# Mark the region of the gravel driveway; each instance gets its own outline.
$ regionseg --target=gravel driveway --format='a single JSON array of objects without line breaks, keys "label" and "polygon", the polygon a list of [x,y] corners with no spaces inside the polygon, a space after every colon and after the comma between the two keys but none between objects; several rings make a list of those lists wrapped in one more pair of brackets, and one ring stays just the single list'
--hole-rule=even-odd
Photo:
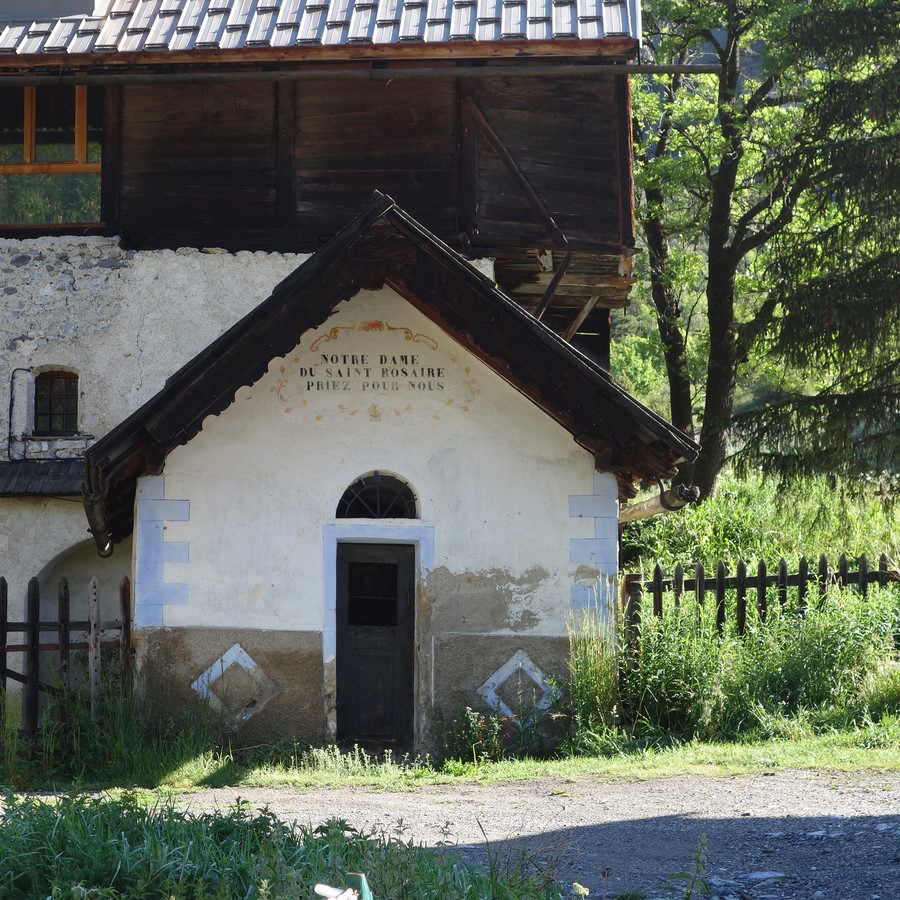
[{"label": "gravel driveway", "polygon": [[591,889],[591,897],[603,898],[603,871],[608,869],[606,897],[633,891],[654,899],[678,896],[667,876],[690,869],[702,835],[707,837],[706,875],[714,897],[760,900],[900,900],[900,774],[814,773],[796,770],[730,777],[683,776],[645,781],[611,782],[588,778],[506,782],[488,786],[461,783],[426,787],[403,793],[379,793],[360,788],[299,790],[283,788],[207,790],[184,797],[188,806],[196,811],[227,807],[239,795],[255,808],[266,805],[282,819],[315,825],[329,818],[340,818],[361,829],[377,829],[432,846],[449,840],[463,857],[483,862],[487,840],[500,861],[520,859],[523,852],[563,883],[579,882]]}]

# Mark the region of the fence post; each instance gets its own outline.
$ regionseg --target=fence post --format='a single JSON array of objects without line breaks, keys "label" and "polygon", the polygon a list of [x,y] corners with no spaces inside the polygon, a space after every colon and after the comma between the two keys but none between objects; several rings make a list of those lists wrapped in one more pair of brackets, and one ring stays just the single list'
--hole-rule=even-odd
[{"label": "fence post", "polygon": [[624,620],[626,649],[636,650],[639,629],[641,620],[642,578],[640,573],[626,574],[623,583]]},{"label": "fence post", "polygon": [[724,562],[720,560],[716,566],[715,586],[716,602],[716,629],[719,634],[723,632],[725,621],[725,579],[726,575]]},{"label": "fence post", "polygon": [[809,567],[808,562],[805,556],[801,556],[799,563],[798,576],[798,611],[802,614],[806,608],[806,602],[807,584],[809,577]]},{"label": "fence post", "polygon": [[[684,569],[681,563],[678,563],[675,568],[673,578],[673,583],[674,605],[677,610],[680,606],[681,598],[684,591]],[[885,556],[885,569],[887,564]]]},{"label": "fence post", "polygon": [[821,554],[819,559],[818,572],[819,606],[821,607],[824,603],[827,591],[827,585],[829,576],[827,559],[824,554]]},{"label": "fence post", "polygon": [[746,563],[741,559],[738,563],[736,573],[736,627],[738,635],[744,635],[746,626]]},{"label": "fence post", "polygon": [[778,565],[777,582],[777,593],[779,605],[783,611],[786,607],[787,603],[788,569],[786,560],[783,556],[779,561]]},{"label": "fence post", "polygon": [[7,683],[6,671],[7,667],[7,643],[8,629],[7,625],[8,621],[8,586],[5,578],[0,577],[0,694],[5,695]]},{"label": "fence post", "polygon": [[58,660],[57,673],[61,694],[59,708],[61,725],[66,726],[69,720],[68,711],[70,680],[70,594],[67,580],[64,576],[60,581],[58,587],[58,617],[57,628]]},{"label": "fence post", "polygon": [[841,555],[839,563],[839,583],[842,588],[847,586],[848,580],[848,570],[849,568],[846,554],[845,553]]},{"label": "fence post", "polygon": [[663,573],[660,565],[658,562],[654,568],[652,579],[653,613],[656,617],[661,618],[663,613]]},{"label": "fence post", "polygon": [[95,720],[98,712],[100,699],[101,639],[99,609],[99,593],[97,580],[95,576],[90,580],[88,591],[88,620],[89,624],[88,635],[88,674],[90,698],[90,709],[91,719]]},{"label": "fence post", "polygon": [[121,579],[119,587],[120,613],[121,626],[120,631],[120,670],[119,674],[120,682],[120,688],[123,694],[130,690],[132,671],[132,632],[130,579],[126,576]]},{"label": "fence post", "polygon": [[40,636],[40,591],[38,579],[33,577],[29,580],[27,593],[25,675],[26,681],[24,719],[24,729],[29,745],[29,754],[34,755],[38,724],[39,706],[39,690],[38,683],[40,656],[39,648]]},{"label": "fence post", "polygon": [[879,560],[878,577],[878,584],[883,587],[888,583],[888,559],[886,554],[882,553]]},{"label": "fence post", "polygon": [[857,587],[861,595],[865,598],[867,595],[867,590],[869,577],[868,568],[868,560],[864,554],[859,557],[858,564]]},{"label": "fence post", "polygon": [[757,575],[757,607],[759,620],[765,623],[767,616],[767,598],[766,594],[767,588],[767,572],[766,565],[764,560],[760,560],[758,564]]}]

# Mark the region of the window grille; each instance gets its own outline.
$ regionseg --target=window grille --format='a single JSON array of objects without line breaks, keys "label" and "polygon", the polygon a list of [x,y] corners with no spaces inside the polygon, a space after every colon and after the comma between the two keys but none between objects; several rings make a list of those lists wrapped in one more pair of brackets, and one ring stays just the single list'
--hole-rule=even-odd
[{"label": "window grille", "polygon": [[74,373],[62,371],[50,371],[39,374],[35,380],[34,413],[34,436],[60,436],[78,434],[78,376]]},{"label": "window grille", "polygon": [[336,518],[418,518],[416,497],[409,486],[394,476],[375,472],[359,479],[347,489],[339,502],[336,513]]}]

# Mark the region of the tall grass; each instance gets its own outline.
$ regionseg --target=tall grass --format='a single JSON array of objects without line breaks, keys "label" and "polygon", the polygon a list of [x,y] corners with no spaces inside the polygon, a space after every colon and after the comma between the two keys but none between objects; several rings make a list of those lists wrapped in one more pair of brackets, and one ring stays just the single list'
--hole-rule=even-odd
[{"label": "tall grass", "polygon": [[0,896],[14,900],[41,897],[167,898],[256,898],[311,897],[314,883],[344,884],[348,871],[365,872],[375,896],[400,900],[483,898],[502,900],[561,900],[561,891],[537,872],[514,866],[504,870],[492,864],[488,873],[466,867],[450,857],[382,833],[363,834],[336,820],[314,829],[288,825],[265,809],[254,812],[241,802],[225,814],[190,815],[169,805],[146,808],[127,795],[119,801],[96,797],[62,797],[57,803],[7,796],[0,825]]},{"label": "tall grass", "polygon": [[867,553],[871,561],[885,552],[896,567],[900,558],[900,516],[886,497],[847,495],[823,478],[811,479],[806,483],[781,487],[774,481],[751,475],[741,478],[726,473],[715,496],[672,515],[657,516],[628,526],[623,536],[624,567],[631,572],[641,567],[648,571],[657,562],[669,573],[678,562],[686,566],[700,561],[708,568],[721,559],[734,566],[740,558],[749,561],[764,559],[772,566],[783,555],[793,568],[801,555],[813,560],[823,553],[835,564],[843,552],[851,559]]},{"label": "tall grass", "polygon": [[731,625],[721,635],[716,631],[713,606],[699,607],[692,601],[666,605],[661,619],[646,614],[635,642],[621,644],[617,682],[611,677],[616,652],[588,620],[573,634],[571,645],[571,709],[576,745],[603,748],[598,734],[609,743],[611,723],[617,723],[619,737],[697,739],[706,741],[777,736],[881,722],[900,715],[900,676],[897,672],[897,651],[900,646],[900,590],[872,588],[865,599],[850,589],[829,592],[824,603],[804,610],[772,604],[765,622],[751,611],[745,635],[738,635]]}]

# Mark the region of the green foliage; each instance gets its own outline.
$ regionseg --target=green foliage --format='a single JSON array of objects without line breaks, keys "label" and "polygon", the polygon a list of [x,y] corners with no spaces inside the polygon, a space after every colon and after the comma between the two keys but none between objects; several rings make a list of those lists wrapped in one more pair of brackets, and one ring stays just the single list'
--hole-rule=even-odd
[{"label": "green foliage", "polygon": [[623,536],[623,565],[632,572],[642,567],[647,578],[657,561],[669,576],[678,562],[686,568],[701,561],[710,573],[717,560],[725,561],[732,572],[740,558],[751,564],[762,558],[772,569],[783,556],[794,571],[802,554],[813,564],[823,552],[833,567],[844,553],[854,561],[860,554],[868,554],[870,565],[877,566],[877,554],[885,552],[895,567],[900,559],[900,525],[889,497],[868,497],[855,493],[845,493],[826,478],[813,478],[784,485],[758,475],[724,477],[715,496],[698,505],[692,505],[670,515],[662,515],[628,525]]},{"label": "green foliage", "polygon": [[833,471],[852,478],[884,477],[897,473],[900,426],[900,362],[894,349],[900,341],[900,153],[900,107],[894,102],[900,88],[900,12],[892,0],[823,0],[817,3],[769,2],[749,4],[734,0],[651,0],[643,6],[647,55],[661,63],[718,62],[721,72],[652,75],[634,80],[637,216],[648,249],[643,292],[656,316],[675,426],[699,435],[703,451],[693,477],[707,496],[734,440],[747,460],[788,478]]},{"label": "green foliage", "polygon": [[447,898],[489,897],[557,900],[562,893],[545,879],[525,868],[491,866],[490,875],[468,868],[443,855],[384,834],[364,834],[337,820],[313,829],[287,825],[265,809],[254,812],[240,802],[226,814],[189,815],[169,805],[144,808],[130,795],[118,800],[95,797],[64,797],[55,802],[6,796],[0,831],[0,894],[12,900],[39,897],[66,898],[220,898],[309,897],[314,883],[344,884],[347,872],[365,872],[375,896],[414,900],[427,896]]},{"label": "green foliage", "polygon": [[[802,609],[790,604],[783,610],[773,595],[764,622],[751,607],[745,635],[734,632],[734,609],[729,609],[724,633],[717,633],[712,603],[702,607],[685,598],[677,609],[669,598],[661,618],[645,615],[635,644],[625,644],[621,656],[617,695],[610,697],[605,683],[595,698],[607,723],[621,710],[622,725],[632,739],[725,740],[751,737],[788,738],[837,727],[851,728],[864,722],[875,723],[900,714],[900,682],[891,663],[897,652],[896,634],[900,633],[900,590],[872,588],[866,598],[849,589],[829,591],[825,603]],[[605,642],[595,626],[587,625],[574,643],[572,672],[577,672],[585,641]],[[586,688],[584,679],[573,684],[573,709],[585,706],[585,699],[574,699]],[[596,655],[610,652],[598,646]]]}]

